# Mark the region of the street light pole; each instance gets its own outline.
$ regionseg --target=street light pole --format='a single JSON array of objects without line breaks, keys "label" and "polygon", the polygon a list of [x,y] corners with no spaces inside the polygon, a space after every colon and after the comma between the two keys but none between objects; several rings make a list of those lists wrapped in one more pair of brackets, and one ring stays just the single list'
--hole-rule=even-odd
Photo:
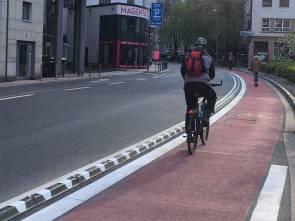
[{"label": "street light pole", "polygon": [[8,79],[8,72],[7,74],[8,70],[8,40],[9,34],[8,36],[9,24],[9,0],[7,0],[7,6],[6,21],[6,47],[5,62],[5,80],[7,83]]}]

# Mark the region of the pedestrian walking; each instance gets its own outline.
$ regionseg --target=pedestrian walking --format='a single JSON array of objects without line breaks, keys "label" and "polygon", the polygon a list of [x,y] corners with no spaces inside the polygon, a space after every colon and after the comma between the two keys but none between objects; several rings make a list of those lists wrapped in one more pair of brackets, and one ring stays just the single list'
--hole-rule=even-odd
[{"label": "pedestrian walking", "polygon": [[251,72],[252,70],[254,77],[254,84],[256,88],[258,85],[258,81],[259,73],[261,70],[261,62],[260,58],[256,53],[254,57],[253,55],[252,64]]},{"label": "pedestrian walking", "polygon": [[228,64],[229,70],[232,70],[233,62],[233,57],[232,53],[229,53],[228,60]]}]

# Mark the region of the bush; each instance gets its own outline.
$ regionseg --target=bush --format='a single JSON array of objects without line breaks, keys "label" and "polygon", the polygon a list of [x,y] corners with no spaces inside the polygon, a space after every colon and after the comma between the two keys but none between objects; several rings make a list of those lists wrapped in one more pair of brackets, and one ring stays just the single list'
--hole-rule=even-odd
[{"label": "bush", "polygon": [[295,62],[291,60],[274,60],[270,62],[269,63],[266,68],[267,72],[268,73],[273,74],[286,79],[290,81],[295,83]]}]

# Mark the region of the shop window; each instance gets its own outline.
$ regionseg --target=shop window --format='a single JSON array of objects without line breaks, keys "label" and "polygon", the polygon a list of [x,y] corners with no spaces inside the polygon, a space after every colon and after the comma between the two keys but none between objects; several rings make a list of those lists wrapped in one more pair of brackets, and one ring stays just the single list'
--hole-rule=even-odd
[{"label": "shop window", "polygon": [[287,20],[280,19],[276,19],[275,22],[275,32],[289,32],[291,29],[291,20],[285,19]]},{"label": "shop window", "polygon": [[289,7],[289,0],[280,0],[280,7]]},{"label": "shop window", "polygon": [[31,21],[32,19],[32,3],[30,2],[23,1],[22,16],[23,21]]},{"label": "shop window", "polygon": [[262,0],[262,7],[272,7],[272,0]]},{"label": "shop window", "polygon": [[136,18],[134,17],[130,17],[126,18],[128,19],[128,32],[130,33],[134,33],[136,28]]},{"label": "shop window", "polygon": [[127,17],[123,17],[122,15],[121,20],[121,31],[123,32],[127,32]]},{"label": "shop window", "polygon": [[262,20],[262,32],[269,32],[270,30],[270,19],[264,18]]},{"label": "shop window", "polygon": [[141,25],[140,22],[140,18],[137,18],[136,21],[136,30],[134,31],[139,32],[140,32]]}]

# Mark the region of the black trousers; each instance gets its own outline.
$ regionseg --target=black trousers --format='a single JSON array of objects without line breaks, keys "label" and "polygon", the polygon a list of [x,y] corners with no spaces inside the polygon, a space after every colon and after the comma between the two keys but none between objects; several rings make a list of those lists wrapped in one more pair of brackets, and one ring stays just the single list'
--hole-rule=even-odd
[{"label": "black trousers", "polygon": [[195,109],[196,107],[197,97],[196,99],[195,93],[197,93],[206,98],[207,102],[207,104],[205,108],[205,112],[213,113],[214,112],[214,108],[217,98],[216,92],[215,91],[208,83],[199,81],[196,82],[187,82],[184,87],[186,103],[188,109]]},{"label": "black trousers", "polygon": [[[214,112],[215,102],[216,104],[217,96],[215,90],[208,83],[199,81],[201,82],[187,82],[184,87],[186,103],[187,105],[187,110],[190,109],[194,109],[196,108],[197,98],[195,95],[197,93],[203,97],[205,97],[207,101],[207,103],[205,107],[205,115],[210,116],[210,114]],[[191,131],[194,127],[194,123],[193,121],[191,125],[187,122],[191,119],[189,116],[187,112],[186,111],[185,124],[186,132]],[[191,127],[193,128],[187,128],[189,127],[187,126]]]}]

